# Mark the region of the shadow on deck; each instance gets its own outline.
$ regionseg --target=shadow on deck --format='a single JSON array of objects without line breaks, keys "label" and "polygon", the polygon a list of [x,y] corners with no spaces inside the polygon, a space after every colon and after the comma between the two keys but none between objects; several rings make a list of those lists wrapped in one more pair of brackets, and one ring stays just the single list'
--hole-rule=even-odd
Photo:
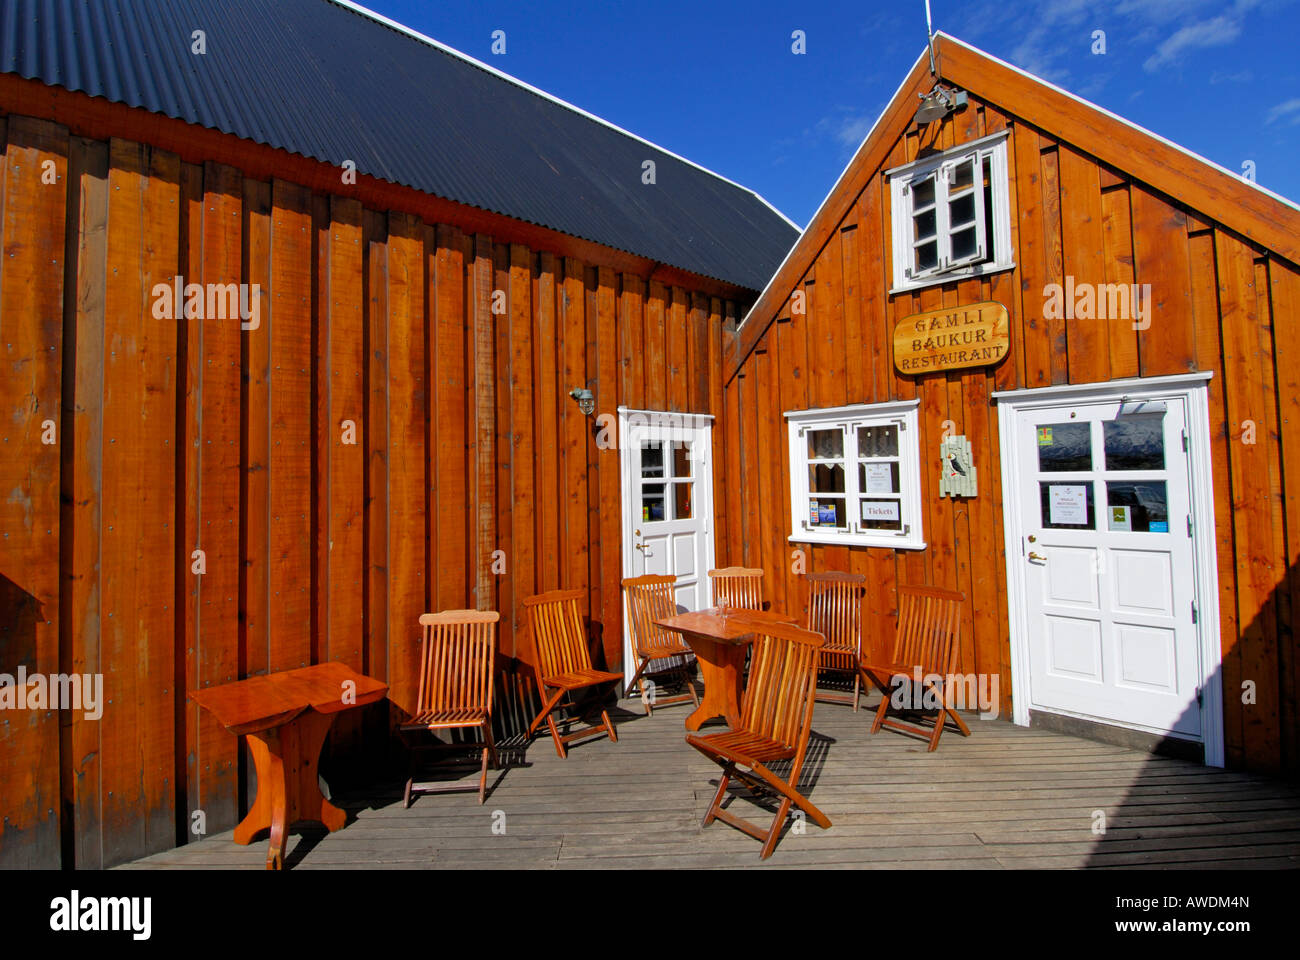
[{"label": "shadow on deck", "polygon": [[[758,843],[719,822],[701,830],[700,821],[716,786],[719,769],[684,743],[682,720],[690,708],[665,708],[646,719],[638,701],[623,700],[615,713],[619,742],[598,738],[571,746],[569,760],[559,760],[547,735],[505,751],[513,766],[490,772],[487,802],[480,806],[474,793],[425,794],[404,810],[401,779],[337,797],[351,823],[332,835],[306,827],[290,839],[286,865],[291,868],[782,868],[1228,868],[1300,866],[1300,788],[1281,780],[1205,767],[1184,760],[969,716],[971,738],[947,731],[934,755],[921,742],[889,731],[870,736],[871,698],[856,715],[850,707],[818,703],[801,787],[835,824],[827,831],[810,824],[787,830],[770,861],[761,862]],[[227,832],[128,864],[124,868],[265,868],[266,840],[239,847]],[[741,816],[764,820],[742,788],[730,803]],[[477,769],[467,765],[440,775],[476,783]]]}]

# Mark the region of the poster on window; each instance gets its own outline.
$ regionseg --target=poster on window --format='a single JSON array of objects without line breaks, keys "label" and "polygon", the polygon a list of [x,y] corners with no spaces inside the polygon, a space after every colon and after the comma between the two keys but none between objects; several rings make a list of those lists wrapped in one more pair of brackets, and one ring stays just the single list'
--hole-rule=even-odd
[{"label": "poster on window", "polygon": [[1083,485],[1058,485],[1050,486],[1049,503],[1049,523],[1056,525],[1087,525],[1088,521],[1086,497],[1087,487]]},{"label": "poster on window", "polygon": [[866,488],[863,492],[869,495],[877,495],[894,493],[892,478],[892,465],[888,463],[867,463],[863,465],[865,473]]},{"label": "poster on window", "polygon": [[861,501],[861,518],[864,523],[872,521],[896,522],[900,521],[900,506],[899,501]]}]

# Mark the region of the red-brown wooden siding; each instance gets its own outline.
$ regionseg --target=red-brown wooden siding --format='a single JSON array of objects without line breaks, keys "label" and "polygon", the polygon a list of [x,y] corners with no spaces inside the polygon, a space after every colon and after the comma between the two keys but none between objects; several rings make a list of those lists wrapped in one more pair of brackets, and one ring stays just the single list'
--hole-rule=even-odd
[{"label": "red-brown wooden siding", "polygon": [[[849,569],[869,574],[863,613],[866,648],[885,655],[892,636],[897,583],[920,583],[962,589],[969,597],[963,617],[962,671],[998,674],[1004,715],[1011,709],[999,443],[992,391],[1209,370],[1227,764],[1261,770],[1293,769],[1300,760],[1297,660],[1290,615],[1297,585],[1298,483],[1282,464],[1300,455],[1300,419],[1296,418],[1296,363],[1289,348],[1300,287],[1297,267],[1154,189],[1119,174],[1086,152],[972,96],[968,109],[920,132],[913,124],[862,183],[860,193],[836,197],[841,216],[819,251],[803,251],[801,288],[808,294],[806,314],[791,314],[791,289],[769,291],[772,302],[786,304],[748,322],[769,325],[726,388],[727,431],[742,441],[729,449],[735,480],[722,490],[732,515],[753,517],[752,527],[733,525],[719,542],[719,564],[763,565],[768,595],[793,598],[787,609],[797,613],[800,579],[792,565],[802,550],[809,570]],[[768,395],[778,396],[781,411],[919,397],[925,551],[900,551],[789,543],[789,460],[783,421],[774,428]],[[916,158],[921,147],[944,149],[1008,128],[1014,270],[891,296],[890,201],[883,170]],[[1012,350],[998,367],[905,377],[894,371],[889,352],[895,323],[919,311],[985,300],[998,300],[1009,309]],[[1070,274],[1079,283],[1151,284],[1153,322],[1136,333],[1130,320],[1044,320],[1042,289]],[[957,501],[937,496],[938,445],[947,420],[969,439],[981,479],[979,497]],[[1243,705],[1242,683],[1254,681],[1256,703]],[[1252,422],[1256,443],[1242,442]]]},{"label": "red-brown wooden siding", "polygon": [[[198,809],[210,834],[233,826],[248,800],[237,740],[184,698],[187,690],[325,660],[339,660],[389,681],[392,704],[409,711],[415,696],[419,613],[457,607],[501,608],[499,652],[507,672],[531,656],[519,603],[545,588],[582,587],[608,664],[619,666],[622,631],[619,453],[596,443],[597,424],[567,395],[574,386],[593,390],[599,416],[627,406],[711,412],[710,390],[721,396],[722,322],[745,306],[720,298],[709,281],[694,290],[618,271],[628,256],[611,250],[609,263],[589,263],[424,220],[410,210],[376,210],[287,181],[249,179],[232,165],[189,163],[139,142],[83,140],[55,123],[13,115],[0,120],[0,220],[6,257],[0,265],[0,321],[7,374],[0,382],[0,477],[7,499],[0,552],[3,670],[104,673],[106,705],[98,722],[77,712],[7,711],[0,749],[6,820],[0,828],[0,865],[58,867],[65,832],[77,867],[105,867],[185,841]],[[179,275],[187,282],[260,284],[260,325],[241,333],[239,320],[155,319],[152,288]],[[361,714],[339,717],[329,749],[356,754],[374,725]],[[40,442],[46,419],[57,424],[57,443]],[[40,182],[46,159],[54,162],[56,184]],[[720,426],[714,444],[720,466],[727,455]],[[193,574],[200,549],[207,573]]]}]

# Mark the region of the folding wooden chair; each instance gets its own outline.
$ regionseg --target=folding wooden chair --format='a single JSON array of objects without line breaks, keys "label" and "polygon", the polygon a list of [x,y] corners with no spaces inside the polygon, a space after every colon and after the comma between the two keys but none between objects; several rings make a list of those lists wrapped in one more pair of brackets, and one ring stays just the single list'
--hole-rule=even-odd
[{"label": "folding wooden chair", "polygon": [[[572,692],[604,683],[621,681],[621,674],[592,669],[579,602],[586,592],[581,590],[556,590],[525,599],[522,603],[527,610],[535,649],[534,671],[539,696],[544,706],[530,724],[527,735],[531,737],[542,720],[546,720],[560,758],[567,758],[566,743],[598,733],[603,729],[612,741],[617,742],[617,735],[605,709],[600,710],[603,723],[561,736],[553,714],[558,709],[573,708]],[[572,717],[561,721],[569,723]]]},{"label": "folding wooden chair", "polygon": [[[416,711],[410,720],[399,727],[401,732],[465,729],[478,730],[481,740],[470,743],[434,745],[447,749],[482,748],[482,764],[478,786],[480,803],[484,803],[489,759],[495,767],[496,755],[491,726],[495,629],[500,616],[496,611],[450,610],[421,616],[419,621],[423,629],[419,684]],[[415,794],[475,789],[456,785],[432,787],[414,784],[415,752],[413,748],[409,775],[405,790],[405,806],[409,807]]]},{"label": "folding wooden chair", "polygon": [[[637,667],[635,675],[625,690],[624,697],[630,696],[633,687],[640,683],[642,700],[648,716],[652,715],[654,707],[689,702],[699,705],[699,698],[690,679],[686,658],[692,652],[681,636],[656,625],[655,620],[674,615],[678,612],[673,590],[676,576],[645,575],[622,580],[626,596],[633,651]],[[648,675],[672,675],[681,681],[687,689],[685,693],[664,698],[648,691],[646,677]],[[669,663],[651,669],[651,663],[668,659]]]},{"label": "folding wooden chair", "polygon": [[763,609],[762,598],[763,569],[734,566],[708,571],[712,587],[713,605],[759,610]]},{"label": "folding wooden chair", "polygon": [[[750,681],[744,692],[740,724],[732,731],[707,735],[688,734],[685,741],[723,768],[719,786],[702,823],[706,828],[716,817],[763,842],[761,860],[772,854],[792,805],[798,806],[817,824],[828,829],[832,822],[797,789],[809,738],[815,697],[818,654],[825,642],[824,637],[790,624],[765,625],[754,639]],[[767,832],[721,807],[730,779],[735,776],[752,788],[772,790],[782,798],[779,808]],[[768,763],[791,760],[789,775],[783,779],[769,769]]]},{"label": "folding wooden chair", "polygon": [[821,649],[819,665],[821,670],[852,674],[854,679],[853,696],[819,693],[817,699],[823,702],[850,704],[858,711],[861,687],[860,661],[861,657],[861,594],[865,575],[832,571],[805,575],[810,587],[808,621],[808,629],[826,637],[826,645]]},{"label": "folding wooden chair", "polygon": [[[947,681],[955,669],[959,644],[963,593],[939,588],[900,586],[898,590],[898,619],[896,636],[890,663],[874,663],[863,660],[860,665],[861,676],[880,689],[882,696],[871,730],[874,735],[884,726],[929,739],[928,751],[935,751],[948,716],[964,736],[970,736],[970,730],[951,704],[951,690]],[[887,716],[894,690],[893,679],[904,676],[913,702],[924,705],[926,692],[932,691],[933,702],[939,705],[931,730]],[[920,678],[919,690],[915,688],[918,674]]]}]

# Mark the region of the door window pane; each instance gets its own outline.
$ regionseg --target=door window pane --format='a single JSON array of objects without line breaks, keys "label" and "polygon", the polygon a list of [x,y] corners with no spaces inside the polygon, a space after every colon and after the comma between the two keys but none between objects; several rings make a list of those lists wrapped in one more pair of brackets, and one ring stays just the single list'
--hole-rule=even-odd
[{"label": "door window pane", "polygon": [[1041,526],[1050,529],[1095,529],[1093,494],[1093,485],[1089,483],[1079,483],[1064,481],[1040,482]]},{"label": "door window pane", "polygon": [[674,501],[674,519],[687,519],[692,517],[692,483],[678,483],[673,485]]},{"label": "door window pane", "polygon": [[645,523],[665,520],[665,484],[642,484],[642,519]]},{"label": "door window pane", "polygon": [[833,498],[822,497],[810,499],[809,514],[809,523],[812,528],[847,528],[846,518],[845,499],[841,497]]},{"label": "door window pane", "polygon": [[659,442],[653,442],[641,441],[641,476],[648,478],[659,478],[664,476],[663,444]]},{"label": "door window pane", "polygon": [[1164,447],[1164,417],[1159,414],[1141,414],[1103,422],[1106,470],[1163,470],[1165,466]]},{"label": "door window pane", "polygon": [[1091,435],[1091,424],[1085,421],[1048,424],[1040,424],[1036,430],[1039,469],[1044,472],[1087,471],[1092,470]]},{"label": "door window pane", "polygon": [[690,443],[685,442],[673,444],[673,477],[687,478],[692,476]]},{"label": "door window pane", "polygon": [[1108,530],[1115,531],[1169,533],[1166,485],[1163,481],[1145,482],[1107,482],[1107,508]]}]

